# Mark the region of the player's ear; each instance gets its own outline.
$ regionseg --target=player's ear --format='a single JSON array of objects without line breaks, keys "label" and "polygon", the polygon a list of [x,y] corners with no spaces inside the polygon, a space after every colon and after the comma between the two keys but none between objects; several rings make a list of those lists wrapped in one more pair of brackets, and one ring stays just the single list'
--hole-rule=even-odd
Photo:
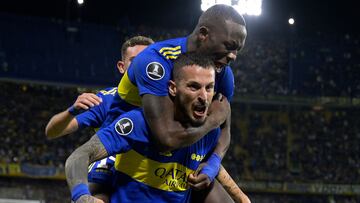
[{"label": "player's ear", "polygon": [[174,81],[170,80],[169,83],[168,87],[169,91],[169,93],[171,96],[175,96],[176,94],[176,85]]},{"label": "player's ear", "polygon": [[119,60],[117,63],[117,67],[120,73],[123,74],[126,72],[125,63],[123,61]]},{"label": "player's ear", "polygon": [[202,26],[199,28],[199,32],[198,39],[201,41],[203,41],[207,39],[209,34],[209,30],[208,27],[204,26]]}]

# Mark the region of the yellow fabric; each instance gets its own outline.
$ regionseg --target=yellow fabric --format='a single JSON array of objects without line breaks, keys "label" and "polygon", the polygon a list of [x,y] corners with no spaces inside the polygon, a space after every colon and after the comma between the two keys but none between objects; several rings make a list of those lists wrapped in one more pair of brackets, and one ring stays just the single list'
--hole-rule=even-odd
[{"label": "yellow fabric", "polygon": [[135,180],[143,183],[154,188],[160,189],[166,191],[184,191],[190,188],[187,183],[189,174],[196,172],[194,170],[190,169],[183,165],[175,162],[164,163],[150,159],[144,156],[133,150],[131,150],[125,153],[119,154],[116,157],[115,165],[115,169],[129,176]]}]

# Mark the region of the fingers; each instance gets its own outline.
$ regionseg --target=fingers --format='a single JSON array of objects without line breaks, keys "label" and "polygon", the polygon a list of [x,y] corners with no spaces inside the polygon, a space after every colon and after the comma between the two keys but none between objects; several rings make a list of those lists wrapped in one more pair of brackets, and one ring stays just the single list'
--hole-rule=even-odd
[{"label": "fingers", "polygon": [[213,98],[213,100],[217,100],[222,101],[223,97],[224,96],[220,93],[216,93]]},{"label": "fingers", "polygon": [[92,93],[84,93],[79,96],[78,97],[74,104],[74,107],[77,109],[84,109],[86,110],[96,105],[99,105],[102,101],[102,99],[96,95]]},{"label": "fingers", "polygon": [[85,94],[84,97],[84,98],[97,105],[99,105],[101,103],[102,99],[96,95],[92,93],[83,93]]},{"label": "fingers", "polygon": [[196,176],[194,174],[190,174],[188,179],[188,183],[190,186],[191,187],[196,190],[201,190],[206,188],[210,186],[211,182],[207,175],[203,174]]},{"label": "fingers", "polygon": [[194,174],[195,174],[195,176],[199,175],[200,171],[202,170],[205,165],[207,165],[207,163],[205,162],[204,162],[200,163],[200,164]]},{"label": "fingers", "polygon": [[99,203],[106,203],[104,201],[100,199],[96,199],[96,201],[94,202]]},{"label": "fingers", "polygon": [[86,203],[84,202],[89,203],[106,203],[102,200],[97,198],[90,195],[82,195],[77,201],[76,199],[76,203]]}]

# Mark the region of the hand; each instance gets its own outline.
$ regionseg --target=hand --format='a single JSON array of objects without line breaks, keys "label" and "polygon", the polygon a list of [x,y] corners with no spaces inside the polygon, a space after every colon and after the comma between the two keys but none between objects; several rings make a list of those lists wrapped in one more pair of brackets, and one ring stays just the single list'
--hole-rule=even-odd
[{"label": "hand", "polygon": [[219,126],[225,122],[231,109],[230,108],[230,104],[227,99],[226,97],[219,93],[214,96],[214,99],[211,104],[209,108],[209,116],[212,117],[213,121],[213,123],[215,126]]},{"label": "hand", "polygon": [[96,105],[99,105],[102,101],[102,99],[96,95],[92,93],[84,93],[77,97],[77,98],[74,104],[73,105],[74,108],[78,110],[81,109],[87,110],[92,107]]},{"label": "hand", "polygon": [[210,186],[211,182],[208,176],[204,174],[199,174],[201,170],[206,164],[205,162],[199,165],[195,173],[189,175],[188,182],[192,189],[197,190],[201,190],[206,188]]},{"label": "hand", "polygon": [[80,197],[75,203],[104,203],[104,201],[95,197],[88,195],[84,195]]},{"label": "hand", "polygon": [[188,183],[192,189],[197,190],[197,191],[200,190],[204,189],[210,186],[211,182],[208,176],[204,174],[194,175],[196,174],[190,174],[188,178]]}]

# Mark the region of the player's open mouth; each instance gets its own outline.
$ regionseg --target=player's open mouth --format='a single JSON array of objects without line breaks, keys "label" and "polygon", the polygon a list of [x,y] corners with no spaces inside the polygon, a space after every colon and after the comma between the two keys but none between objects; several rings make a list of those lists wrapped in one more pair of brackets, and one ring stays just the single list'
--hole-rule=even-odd
[{"label": "player's open mouth", "polygon": [[196,118],[200,118],[205,116],[206,115],[206,111],[207,109],[206,105],[196,105],[195,107],[194,105],[193,112],[193,113]]}]

